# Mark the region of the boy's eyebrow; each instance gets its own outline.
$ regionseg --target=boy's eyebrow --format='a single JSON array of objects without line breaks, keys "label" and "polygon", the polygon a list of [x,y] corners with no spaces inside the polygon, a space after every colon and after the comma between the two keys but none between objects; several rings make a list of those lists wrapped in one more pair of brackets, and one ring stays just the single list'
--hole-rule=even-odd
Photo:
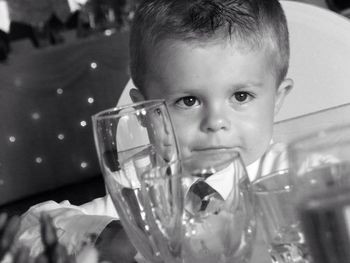
[{"label": "boy's eyebrow", "polygon": [[262,88],[264,84],[263,82],[248,82],[246,83],[239,83],[232,85],[232,88],[235,89],[254,88],[256,87],[258,88]]},{"label": "boy's eyebrow", "polygon": [[[177,86],[177,88],[176,89],[164,90],[166,91],[164,93],[168,96],[175,96],[173,95],[180,96],[178,95],[184,96],[194,94],[201,91],[201,87],[193,87]],[[251,88],[255,88],[255,87],[260,89],[263,88],[264,83],[260,81],[250,81],[246,82],[236,83],[229,86],[229,89],[234,90],[232,91],[237,90]]]}]

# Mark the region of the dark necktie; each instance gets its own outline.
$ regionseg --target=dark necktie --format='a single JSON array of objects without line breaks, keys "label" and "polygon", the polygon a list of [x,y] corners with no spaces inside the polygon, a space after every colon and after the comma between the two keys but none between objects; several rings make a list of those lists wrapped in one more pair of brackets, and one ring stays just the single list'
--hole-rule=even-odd
[{"label": "dark necktie", "polygon": [[199,211],[204,211],[207,207],[210,201],[211,197],[218,193],[210,186],[204,181],[198,181],[191,186],[189,192],[190,192],[199,198],[200,202],[200,205],[195,206],[200,208],[197,210]]}]

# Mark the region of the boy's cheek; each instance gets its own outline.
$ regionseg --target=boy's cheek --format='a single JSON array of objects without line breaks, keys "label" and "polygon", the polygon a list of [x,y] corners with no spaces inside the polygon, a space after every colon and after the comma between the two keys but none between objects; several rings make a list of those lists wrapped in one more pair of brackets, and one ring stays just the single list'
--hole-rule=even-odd
[{"label": "boy's cheek", "polygon": [[186,157],[190,156],[191,152],[191,144],[192,146],[194,141],[198,136],[198,131],[197,134],[193,134],[195,133],[188,131],[190,130],[186,130],[180,129],[182,130],[176,130],[177,139],[179,147],[180,154],[182,157]]},{"label": "boy's cheek", "polygon": [[260,131],[260,135],[251,137],[251,138],[250,142],[247,142],[247,145],[246,152],[242,154],[242,157],[245,164],[248,165],[254,162],[259,159],[260,159],[267,149],[271,142],[272,138],[272,132],[266,131],[265,133]]},{"label": "boy's cheek", "polygon": [[191,139],[195,138],[196,134],[198,137],[199,131],[194,128],[193,121],[192,124],[185,121],[180,121],[175,118],[173,118],[173,124],[176,137],[179,143],[186,145],[190,139]]}]

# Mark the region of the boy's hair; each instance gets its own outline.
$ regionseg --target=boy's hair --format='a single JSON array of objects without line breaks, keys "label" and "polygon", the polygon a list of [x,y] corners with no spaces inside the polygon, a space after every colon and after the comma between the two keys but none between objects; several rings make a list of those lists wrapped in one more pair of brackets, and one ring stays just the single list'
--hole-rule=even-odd
[{"label": "boy's hair", "polygon": [[278,81],[283,80],[287,73],[289,62],[289,39],[286,18],[278,0],[142,0],[136,12],[130,35],[130,63],[131,77],[138,88],[142,89],[144,77],[147,72],[147,57],[150,49],[156,52],[158,44],[165,40],[176,40],[192,42],[197,44],[226,39],[252,49],[268,47],[272,51],[275,58],[274,67],[276,76]]}]

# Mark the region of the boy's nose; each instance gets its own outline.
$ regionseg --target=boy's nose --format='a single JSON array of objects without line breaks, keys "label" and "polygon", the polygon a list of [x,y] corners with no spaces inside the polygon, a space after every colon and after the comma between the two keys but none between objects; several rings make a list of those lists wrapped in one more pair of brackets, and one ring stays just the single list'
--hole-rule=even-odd
[{"label": "boy's nose", "polygon": [[202,121],[202,130],[206,132],[215,132],[221,130],[226,130],[230,129],[229,113],[221,109],[212,109],[207,111],[203,114],[205,115]]}]

